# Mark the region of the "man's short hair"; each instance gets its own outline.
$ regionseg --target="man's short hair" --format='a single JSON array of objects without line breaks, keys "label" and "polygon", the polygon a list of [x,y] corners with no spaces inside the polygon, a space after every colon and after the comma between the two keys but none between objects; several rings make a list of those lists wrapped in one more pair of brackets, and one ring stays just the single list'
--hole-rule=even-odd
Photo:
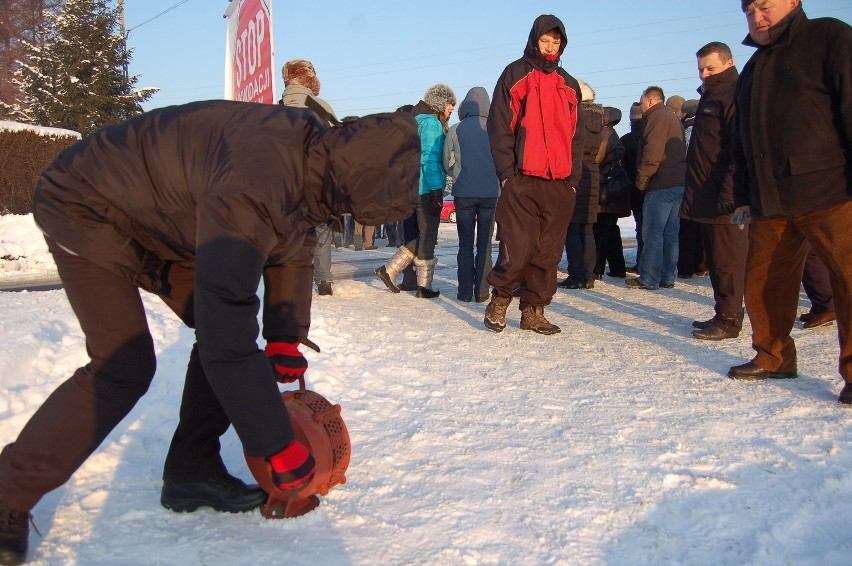
[{"label": "man's short hair", "polygon": [[642,96],[661,102],[665,101],[665,96],[664,92],[662,88],[658,86],[650,86],[643,91]]},{"label": "man's short hair", "polygon": [[726,44],[722,42],[718,42],[714,41],[707,44],[697,51],[696,56],[698,58],[706,57],[714,53],[718,53],[722,62],[725,63],[733,58],[733,56],[730,47]]}]

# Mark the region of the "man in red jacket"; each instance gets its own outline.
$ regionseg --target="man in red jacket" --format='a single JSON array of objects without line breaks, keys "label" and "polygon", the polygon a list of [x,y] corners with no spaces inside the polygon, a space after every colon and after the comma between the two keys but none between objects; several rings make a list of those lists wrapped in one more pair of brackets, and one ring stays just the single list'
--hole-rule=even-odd
[{"label": "man in red jacket", "polygon": [[500,243],[498,258],[487,279],[493,288],[491,300],[485,311],[484,326],[495,332],[501,332],[506,326],[506,312],[516,289],[520,287],[521,328],[548,335],[560,332],[560,328],[544,318],[544,307],[550,303],[556,291],[556,274],[568,225],[572,214],[582,167],[583,127],[577,127],[581,95],[578,81],[557,65],[566,46],[567,34],[561,21],[553,15],[541,15],[534,22],[522,57],[506,66],[496,85],[487,122],[491,150],[502,189],[495,215]]},{"label": "man in red jacket", "polygon": [[[202,505],[229,512],[252,510],[263,502],[264,493],[229,475],[219,455],[219,438],[232,422],[247,455],[268,459],[276,487],[295,492],[309,483],[316,467],[307,447],[296,441],[276,381],[293,381],[305,372],[308,363],[297,348],[309,330],[312,279],[313,227],[350,213],[361,222],[374,224],[406,217],[416,204],[420,144],[415,121],[404,113],[368,116],[338,128],[328,128],[308,109],[227,101],[209,101],[158,109],[102,130],[64,150],[38,180],[33,205],[34,219],[44,232],[69,301],[85,335],[90,361],[59,386],[33,415],[16,440],[0,452],[0,564],[19,564],[26,558],[29,512],[46,493],[66,482],[144,394],[155,374],[155,352],[140,294],[142,288],[159,296],[195,334],[197,342],[191,350],[178,426],[164,467],[161,503],[170,510],[192,511]],[[262,303],[265,351],[258,348],[258,312]],[[256,295],[262,279],[263,299]]]},{"label": "man in red jacket", "polygon": [[836,310],[839,345],[839,372],[845,383],[838,400],[852,406],[852,231],[852,100],[852,26],[833,18],[807,19],[799,0],[740,0],[750,33],[743,43],[757,49],[740,73],[735,96],[738,124],[733,146],[738,182],[734,184],[735,218],[753,217],[746,271],[745,303],[753,332],[752,343],[757,355],[747,363],[731,367],[728,374],[733,379],[797,378],[797,352],[790,333],[796,319],[804,262],[810,246],[829,269]]}]

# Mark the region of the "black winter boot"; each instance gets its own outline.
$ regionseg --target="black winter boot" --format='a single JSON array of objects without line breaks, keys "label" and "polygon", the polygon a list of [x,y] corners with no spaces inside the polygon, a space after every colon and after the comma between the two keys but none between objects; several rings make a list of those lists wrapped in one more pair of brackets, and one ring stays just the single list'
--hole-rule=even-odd
[{"label": "black winter boot", "polygon": [[30,516],[28,512],[9,509],[0,501],[0,565],[19,565],[25,562],[28,549],[29,526]]}]

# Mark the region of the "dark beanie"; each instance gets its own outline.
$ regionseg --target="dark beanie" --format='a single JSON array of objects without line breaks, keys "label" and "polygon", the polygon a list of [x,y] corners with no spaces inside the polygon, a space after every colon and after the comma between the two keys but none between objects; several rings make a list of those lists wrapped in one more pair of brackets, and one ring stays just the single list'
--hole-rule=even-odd
[{"label": "dark beanie", "polygon": [[753,3],[756,0],[741,0],[741,7],[744,12],[746,8],[746,7]]}]

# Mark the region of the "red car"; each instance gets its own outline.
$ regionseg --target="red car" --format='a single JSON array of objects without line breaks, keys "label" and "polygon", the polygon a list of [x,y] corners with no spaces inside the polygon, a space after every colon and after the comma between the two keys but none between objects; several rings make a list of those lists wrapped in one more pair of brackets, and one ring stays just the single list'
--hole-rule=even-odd
[{"label": "red car", "polygon": [[444,196],[442,209],[440,215],[440,220],[445,221],[452,223],[456,223],[456,214],[453,194],[448,195]]}]

